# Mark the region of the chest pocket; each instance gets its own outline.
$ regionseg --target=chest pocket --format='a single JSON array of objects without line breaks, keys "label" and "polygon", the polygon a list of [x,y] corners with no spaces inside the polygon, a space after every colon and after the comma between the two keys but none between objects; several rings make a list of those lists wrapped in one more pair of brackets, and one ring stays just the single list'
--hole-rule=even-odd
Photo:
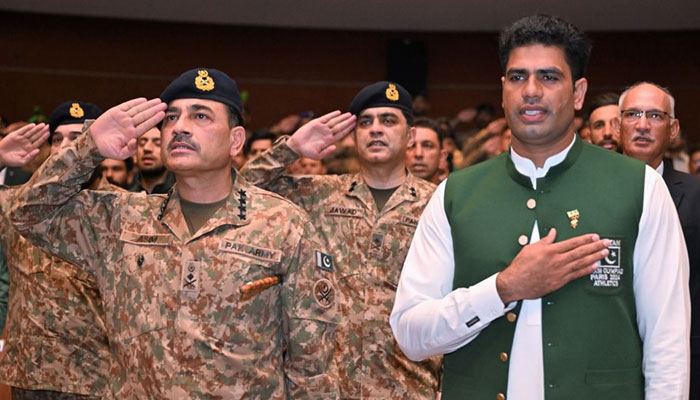
[{"label": "chest pocket", "polygon": [[222,345],[252,347],[255,351],[259,350],[255,346],[260,344],[261,340],[253,340],[258,336],[269,335],[269,328],[280,323],[282,275],[280,268],[283,256],[281,250],[273,248],[263,239],[258,243],[253,244],[237,239],[219,238],[211,238],[217,243],[208,243],[208,248],[217,248],[210,256],[200,262],[196,274],[199,280],[199,286],[194,290],[180,290],[178,318],[183,325],[193,324],[205,335],[220,341]]},{"label": "chest pocket", "polygon": [[402,268],[418,222],[417,218],[401,215],[389,220],[386,225],[382,226],[380,231],[373,233],[372,242],[370,245],[370,255],[374,250],[374,257],[385,261],[378,264],[378,268],[379,278],[383,279],[385,284],[394,290],[396,290]]},{"label": "chest pocket", "polygon": [[169,292],[166,279],[169,253],[166,249],[171,244],[171,237],[165,234],[138,233],[124,230],[121,234],[120,238],[122,249],[121,256],[115,269],[114,286],[103,294],[105,301],[111,308],[107,312],[113,316],[109,319],[118,323],[113,328],[117,338],[122,340],[138,336],[151,331],[165,328],[166,324],[167,312],[164,306]]}]

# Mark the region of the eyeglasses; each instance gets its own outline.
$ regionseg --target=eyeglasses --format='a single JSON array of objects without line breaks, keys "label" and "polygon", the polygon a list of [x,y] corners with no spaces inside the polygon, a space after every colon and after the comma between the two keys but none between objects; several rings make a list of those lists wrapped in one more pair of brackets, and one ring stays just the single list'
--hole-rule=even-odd
[{"label": "eyeglasses", "polygon": [[656,110],[637,110],[632,109],[628,110],[622,110],[621,112],[622,120],[629,123],[639,121],[643,114],[649,122],[658,124],[663,123],[668,119],[673,119],[670,114],[664,111]]}]

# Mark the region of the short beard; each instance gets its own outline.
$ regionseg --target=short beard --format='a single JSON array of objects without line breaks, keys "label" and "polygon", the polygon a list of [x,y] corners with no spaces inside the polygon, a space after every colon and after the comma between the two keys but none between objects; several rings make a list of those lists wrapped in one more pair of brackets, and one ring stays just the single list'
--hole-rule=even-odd
[{"label": "short beard", "polygon": [[163,167],[144,170],[143,169],[139,171],[142,176],[152,179],[160,177],[165,173],[166,169],[163,165]]}]

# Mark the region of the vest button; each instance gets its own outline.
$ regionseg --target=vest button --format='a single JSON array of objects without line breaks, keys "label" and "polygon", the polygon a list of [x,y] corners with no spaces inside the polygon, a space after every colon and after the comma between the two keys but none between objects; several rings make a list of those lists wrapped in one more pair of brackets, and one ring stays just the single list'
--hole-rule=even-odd
[{"label": "vest button", "polygon": [[528,237],[525,235],[520,235],[518,239],[518,243],[523,246],[525,246],[528,242]]},{"label": "vest button", "polygon": [[500,393],[498,393],[496,399],[499,400],[506,400],[506,398],[504,394]]},{"label": "vest button", "polygon": [[504,352],[500,353],[499,357],[502,362],[507,362],[508,360],[508,354]]},{"label": "vest button", "polygon": [[549,300],[544,303],[548,306],[551,306],[555,304],[554,301]]},{"label": "vest button", "polygon": [[516,313],[510,312],[506,315],[507,320],[512,323],[516,321],[517,317]]},{"label": "vest button", "polygon": [[526,204],[528,209],[534,209],[536,206],[536,200],[532,198],[528,200]]}]

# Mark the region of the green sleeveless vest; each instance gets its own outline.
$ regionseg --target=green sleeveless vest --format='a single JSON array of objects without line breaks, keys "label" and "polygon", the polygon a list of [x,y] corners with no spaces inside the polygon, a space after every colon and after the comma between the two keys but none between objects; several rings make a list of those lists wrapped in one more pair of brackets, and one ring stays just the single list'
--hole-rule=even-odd
[{"label": "green sleeveless vest", "polygon": [[[530,179],[517,172],[510,157],[506,154],[450,175],[445,188],[445,210],[451,228],[455,259],[454,288],[471,286],[505,268],[529,239],[536,219],[541,238],[553,227],[557,230],[556,242],[587,233],[597,233],[612,240],[611,252],[595,273],[572,282],[542,299],[542,327],[545,399],[643,399],[642,346],[637,327],[633,287],[633,254],[643,202],[644,180],[644,164],[638,160],[627,158],[576,139],[565,160],[549,170],[547,176],[537,180],[537,190],[533,190]],[[509,359],[520,303],[507,316],[493,321],[471,343],[444,357],[443,399],[495,399],[507,391]]]}]

